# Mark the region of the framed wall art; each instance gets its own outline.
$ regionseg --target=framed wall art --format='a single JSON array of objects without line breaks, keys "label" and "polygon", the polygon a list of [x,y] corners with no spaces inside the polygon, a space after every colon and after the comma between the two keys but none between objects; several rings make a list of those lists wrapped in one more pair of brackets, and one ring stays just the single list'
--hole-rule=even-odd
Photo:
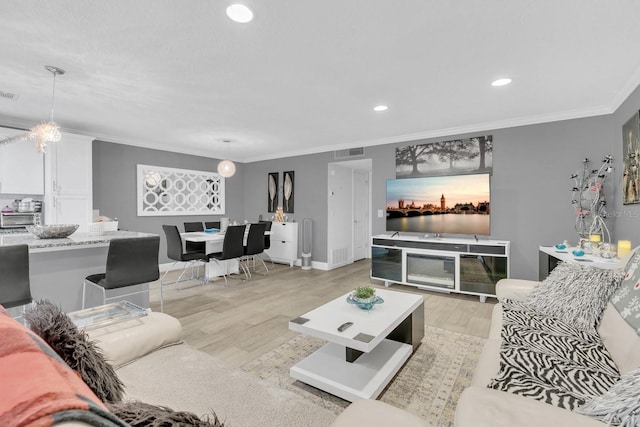
[{"label": "framed wall art", "polygon": [[294,194],[295,172],[293,171],[287,171],[283,173],[283,211],[286,213],[294,213]]},{"label": "framed wall art", "polygon": [[220,214],[225,214],[225,178],[214,172],[200,171],[137,164],[137,216],[203,215]]},{"label": "framed wall art", "polygon": [[622,130],[623,142],[623,204],[636,204],[640,203],[640,111],[634,114],[623,126]]},{"label": "framed wall art", "polygon": [[492,174],[493,150],[493,144],[492,135],[479,136],[400,147],[396,147],[396,179],[408,178],[488,173]]},{"label": "framed wall art", "polygon": [[278,200],[279,172],[273,173],[268,173],[268,212],[275,212],[278,207]]}]

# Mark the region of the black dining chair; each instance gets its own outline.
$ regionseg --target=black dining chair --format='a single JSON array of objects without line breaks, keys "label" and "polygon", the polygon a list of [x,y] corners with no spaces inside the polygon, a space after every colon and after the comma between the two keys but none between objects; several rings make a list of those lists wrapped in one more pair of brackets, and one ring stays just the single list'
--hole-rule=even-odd
[{"label": "black dining chair", "polygon": [[[228,265],[223,266],[221,261],[236,259],[240,260],[244,255],[244,241],[246,225],[237,225],[235,226],[228,226],[224,238],[222,248],[222,252],[212,253],[207,255],[209,259],[217,263],[223,273],[225,284],[227,283]],[[248,281],[249,275],[243,263],[239,261],[239,265],[243,271]]]},{"label": "black dining chair", "polygon": [[215,221],[213,222],[205,222],[205,227],[206,229],[210,229],[214,228],[220,230],[220,223],[219,221]]},{"label": "black dining chair", "polygon": [[243,260],[246,266],[250,278],[251,276],[251,271],[248,264],[251,259],[255,271],[255,262],[258,258],[262,263],[266,271],[268,272],[266,265],[259,255],[263,253],[265,248],[265,232],[267,224],[263,222],[258,223],[253,223],[249,225],[249,230],[247,235],[246,244],[244,247],[244,255]]},{"label": "black dining chair", "polygon": [[[23,306],[22,314],[33,301],[30,288],[29,252],[28,245],[24,244],[0,247],[0,304],[7,309]],[[14,317],[19,318],[23,316],[22,315]]]},{"label": "black dining chair", "polygon": [[[111,297],[107,297],[107,292],[137,285],[144,285],[159,279],[159,266],[158,261],[160,236],[148,236],[144,237],[112,239],[109,244],[105,272],[87,276],[83,283],[82,309],[86,304],[86,292],[88,284],[102,291],[102,305],[111,300],[124,300],[130,296],[149,292],[149,286],[141,286],[142,289],[124,294],[118,291]],[[161,308],[162,306],[162,287],[161,289]]]},{"label": "black dining chair", "polygon": [[183,268],[180,274],[174,283],[177,284],[182,278],[188,267],[191,267],[191,279],[194,278],[193,268],[201,263],[205,263],[205,269],[208,258],[204,251],[188,251],[183,250],[183,241],[177,226],[173,225],[163,225],[162,227],[166,238],[167,248],[167,257],[175,262],[164,273],[160,281],[161,289],[163,284],[165,276],[172,270],[175,265],[179,262],[185,263]]},{"label": "black dining chair", "polygon": [[[206,242],[190,242],[185,242],[186,252],[200,252],[206,255]],[[184,222],[184,226],[185,232],[200,232],[204,231],[203,222]]]},{"label": "black dining chair", "polygon": [[[259,223],[265,223],[266,225],[264,239],[264,249],[265,251],[270,248],[270,233],[272,226],[272,221],[259,220]],[[263,251],[262,256],[266,256],[273,266],[273,261],[267,253]],[[266,264],[265,267],[266,269]]]}]

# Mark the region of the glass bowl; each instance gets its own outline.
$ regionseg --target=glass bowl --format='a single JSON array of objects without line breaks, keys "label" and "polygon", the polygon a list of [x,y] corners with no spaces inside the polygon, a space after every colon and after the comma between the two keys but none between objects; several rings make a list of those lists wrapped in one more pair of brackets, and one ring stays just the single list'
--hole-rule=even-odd
[{"label": "glass bowl", "polygon": [[33,234],[37,237],[41,239],[61,238],[65,238],[71,235],[78,229],[79,225],[77,224],[52,224],[50,225],[27,225],[26,227],[29,232]]},{"label": "glass bowl", "polygon": [[376,295],[370,298],[366,299],[360,299],[356,297],[351,293],[347,298],[347,302],[351,304],[355,304],[357,306],[361,309],[366,310],[370,310],[377,304],[384,303],[384,300],[380,297]]}]

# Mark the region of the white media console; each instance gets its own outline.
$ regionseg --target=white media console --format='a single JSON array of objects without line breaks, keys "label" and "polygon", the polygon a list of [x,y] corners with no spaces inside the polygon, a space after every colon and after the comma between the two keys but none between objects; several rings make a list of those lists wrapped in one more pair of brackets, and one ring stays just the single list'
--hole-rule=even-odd
[{"label": "white media console", "polygon": [[443,292],[451,292],[478,295],[481,302],[485,302],[487,296],[495,297],[495,285],[498,280],[509,277],[509,263],[510,241],[455,238],[427,238],[420,235],[390,235],[384,234],[371,237],[371,278],[384,281],[387,287],[395,283],[412,286],[422,289]]}]

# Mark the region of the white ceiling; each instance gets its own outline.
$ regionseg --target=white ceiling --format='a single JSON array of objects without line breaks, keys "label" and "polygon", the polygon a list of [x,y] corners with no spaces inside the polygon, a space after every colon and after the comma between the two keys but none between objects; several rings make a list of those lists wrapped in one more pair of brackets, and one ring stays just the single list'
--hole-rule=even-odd
[{"label": "white ceiling", "polygon": [[[53,76],[43,68],[49,64],[65,69],[67,73],[57,78],[54,119],[67,131],[81,133],[109,141],[241,161],[250,161],[541,122],[610,113],[640,84],[640,0],[619,0],[241,0],[252,8],[256,17],[250,24],[237,24],[226,18],[225,9],[232,0],[1,0],[0,5],[0,91],[18,94],[18,100],[0,99],[0,125],[26,127],[50,118]],[[512,85],[494,89],[489,82],[503,76],[513,77]],[[380,102],[388,105],[390,110],[378,114],[371,109]]]}]

